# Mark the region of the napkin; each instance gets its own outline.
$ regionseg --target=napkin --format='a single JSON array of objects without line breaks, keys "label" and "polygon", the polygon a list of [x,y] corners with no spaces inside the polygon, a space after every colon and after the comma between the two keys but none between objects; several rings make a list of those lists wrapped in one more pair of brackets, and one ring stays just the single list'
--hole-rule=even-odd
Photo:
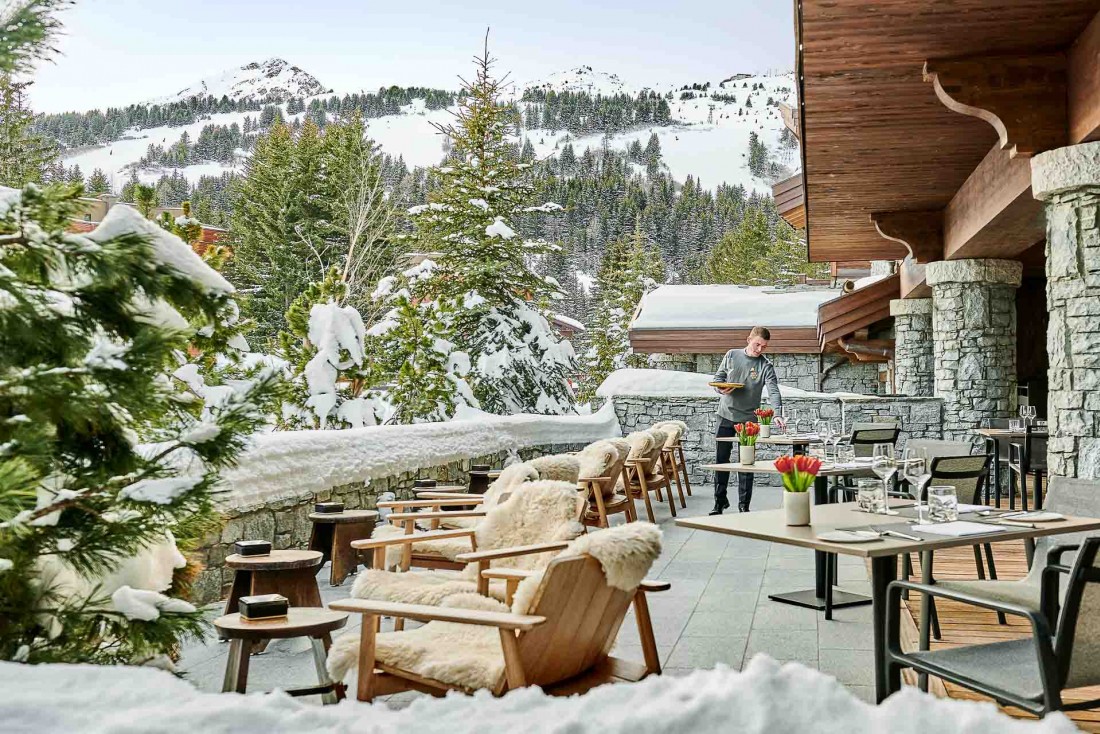
[{"label": "napkin", "polygon": [[961,537],[973,535],[979,535],[1006,531],[1005,527],[973,522],[960,521],[943,523],[929,524],[917,524],[910,526],[911,530],[923,533],[956,537]]}]

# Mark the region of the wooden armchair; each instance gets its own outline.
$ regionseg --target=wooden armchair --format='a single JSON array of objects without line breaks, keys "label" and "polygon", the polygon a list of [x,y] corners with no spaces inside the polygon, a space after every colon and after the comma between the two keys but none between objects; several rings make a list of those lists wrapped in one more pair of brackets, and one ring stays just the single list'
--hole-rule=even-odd
[{"label": "wooden armchair", "polygon": [[675,481],[680,502],[682,508],[686,508],[685,489],[688,496],[692,495],[691,491],[686,462],[683,457],[682,438],[687,429],[686,423],[678,420],[662,422],[654,425],[653,428],[665,431],[667,436],[661,452],[661,460],[664,473]]},{"label": "wooden armchair", "polygon": [[[498,696],[512,689],[533,685],[553,694],[572,695],[606,682],[633,681],[661,671],[645,594],[669,589],[669,584],[642,580],[660,551],[660,531],[653,526],[634,523],[583,536],[541,572],[511,574],[516,585],[511,608],[476,595],[457,594],[438,607],[354,599],[333,602],[330,608],[364,615],[359,637],[345,635],[334,644],[328,667],[336,679],[342,679],[353,666],[358,665],[357,698],[363,701],[410,689],[440,696],[453,689],[469,693],[485,688]],[[609,656],[626,613],[634,605],[645,661],[644,665]],[[380,615],[390,615],[427,622],[423,627],[400,632],[378,633]],[[634,548],[624,561],[620,550],[627,546]],[[620,548],[619,558],[602,549]],[[635,538],[623,544],[625,534]],[[606,571],[602,557],[611,565]]]},{"label": "wooden armchair", "polygon": [[663,501],[661,489],[669,489],[669,505],[672,516],[676,517],[675,503],[672,498],[667,474],[662,472],[661,452],[668,434],[656,429],[633,433],[627,437],[631,444],[631,451],[626,461],[625,492],[632,497],[639,497],[644,501],[649,521],[656,522],[650,497],[650,492],[656,493],[658,501]]}]

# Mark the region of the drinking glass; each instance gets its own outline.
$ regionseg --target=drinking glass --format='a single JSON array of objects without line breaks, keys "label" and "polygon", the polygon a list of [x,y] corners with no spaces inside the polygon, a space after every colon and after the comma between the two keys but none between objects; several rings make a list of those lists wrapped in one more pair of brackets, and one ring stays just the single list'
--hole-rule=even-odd
[{"label": "drinking glass", "polygon": [[926,449],[919,447],[906,448],[904,451],[902,472],[908,483],[910,493],[918,502],[922,502],[921,491],[924,484],[931,476],[931,471]]},{"label": "drinking glass", "polygon": [[1030,405],[1025,406],[1026,412],[1024,417],[1025,421],[1025,424],[1029,424],[1034,425],[1037,415],[1037,411],[1036,406]]},{"label": "drinking glass", "polygon": [[1010,432],[1018,432],[1022,430],[1022,424],[1021,420],[1015,419],[1010,419],[1008,428]]},{"label": "drinking glass", "polygon": [[870,479],[861,479],[857,481],[857,507],[862,511],[874,513],[882,513],[885,508],[885,499],[880,482]]},{"label": "drinking glass", "polygon": [[956,488],[952,486],[933,486],[928,488],[928,512],[929,520],[934,523],[941,522],[952,522],[958,520],[958,504]]},{"label": "drinking glass", "polygon": [[873,448],[872,465],[872,471],[882,480],[884,497],[888,496],[888,486],[894,475],[897,471],[897,465],[895,456],[894,445],[887,443],[875,444]]},{"label": "drinking glass", "polygon": [[1026,404],[1021,404],[1018,409],[1018,412],[1021,419],[1026,419],[1027,415],[1027,411],[1028,405]]},{"label": "drinking glass", "polygon": [[842,446],[838,444],[836,452],[836,461],[838,464],[851,465],[855,463],[855,450],[853,446],[849,444],[846,444]]},{"label": "drinking glass", "polygon": [[816,427],[817,433],[823,444],[826,456],[828,456],[828,450],[833,434],[833,426],[831,422],[826,420],[821,420],[817,422]]}]

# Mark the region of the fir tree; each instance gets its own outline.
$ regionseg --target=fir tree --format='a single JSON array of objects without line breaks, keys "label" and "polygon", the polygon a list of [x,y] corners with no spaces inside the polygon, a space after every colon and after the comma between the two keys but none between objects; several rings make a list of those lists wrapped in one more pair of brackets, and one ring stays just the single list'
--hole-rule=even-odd
[{"label": "fir tree", "polygon": [[808,262],[806,244],[796,230],[776,215],[771,199],[766,202],[758,202],[746,208],[742,220],[735,230],[727,233],[711,251],[699,275],[702,282],[759,285],[767,285],[798,282],[800,276],[819,277],[824,276],[824,264]]},{"label": "fir tree", "polygon": [[110,193],[110,185],[106,175],[102,169],[96,168],[89,177],[86,186],[86,191],[89,195],[94,196]]},{"label": "fir tree", "polygon": [[555,203],[532,207],[532,190],[527,172],[529,165],[517,161],[508,140],[513,131],[513,114],[501,101],[502,84],[491,75],[492,62],[487,50],[478,59],[475,80],[465,85],[457,114],[458,124],[439,128],[454,145],[447,165],[434,170],[439,186],[429,196],[429,204],[410,210],[415,230],[412,241],[421,252],[440,252],[439,267],[430,289],[432,297],[454,303],[453,340],[468,350],[472,360],[474,394],[484,409],[503,414],[522,412],[547,413],[572,412],[574,399],[567,379],[576,366],[571,346],[554,335],[548,324],[546,304],[556,292],[530,266],[531,259],[545,255],[551,248],[546,242],[522,239],[508,222],[519,215],[561,210]]},{"label": "fir tree", "polygon": [[643,367],[648,364],[646,356],[633,354],[630,346],[628,333],[629,323],[643,295],[664,281],[665,272],[660,252],[643,234],[639,219],[632,234],[620,238],[609,245],[603,256],[597,278],[594,296],[595,305],[592,318],[587,326],[588,349],[581,360],[583,370],[578,396],[581,401],[591,401],[595,396],[595,391],[607,376],[616,370],[628,367]]},{"label": "fir tree", "polygon": [[152,186],[138,183],[133,186],[132,190],[133,202],[140,213],[147,219],[152,217],[153,210],[158,206],[159,200],[156,189]]},{"label": "fir tree", "polygon": [[755,131],[751,131],[749,137],[749,141],[748,145],[749,149],[749,158],[748,165],[750,173],[755,177],[762,178],[768,173],[769,156],[769,152],[766,146]]},{"label": "fir tree", "polygon": [[[31,182],[44,183],[48,172],[56,159],[56,148],[42,136],[32,130],[34,117],[26,102],[26,89],[31,82],[16,82],[7,74],[0,74],[0,185],[19,187]],[[0,40],[0,50],[5,43]]]}]

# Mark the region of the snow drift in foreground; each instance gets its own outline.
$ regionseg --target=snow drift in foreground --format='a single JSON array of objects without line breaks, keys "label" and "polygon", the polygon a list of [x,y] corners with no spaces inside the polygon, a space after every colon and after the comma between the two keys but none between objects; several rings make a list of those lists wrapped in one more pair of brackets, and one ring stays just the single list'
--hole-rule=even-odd
[{"label": "snow drift in foreground", "polygon": [[[616,395],[662,397],[712,397],[717,400],[718,394],[708,383],[713,379],[712,375],[669,370],[626,368],[611,373],[597,389],[597,397],[613,399]],[[835,392],[829,393],[808,391],[780,384],[780,392],[784,398],[860,399],[867,400],[877,397],[846,392]],[[762,397],[767,400],[768,392],[765,386]]]},{"label": "snow drift in foreground", "polygon": [[444,699],[421,698],[400,711],[349,701],[326,708],[291,698],[282,693],[241,695],[204,693],[163,671],[147,668],[0,664],[0,718],[7,733],[24,734],[67,731],[98,734],[130,732],[148,734],[307,734],[311,732],[388,732],[504,734],[546,732],[631,734],[736,732],[740,734],[773,734],[782,732],[928,734],[1013,734],[1018,733],[1075,734],[1077,729],[1063,714],[1054,714],[1041,721],[1014,720],[988,703],[941,700],[908,687],[878,707],[860,701],[834,679],[794,662],[781,666],[766,656],[756,655],[742,674],[724,667],[680,677],[654,677],[637,684],[606,685],[581,696],[555,699],[529,687],[495,700],[484,691],[472,697],[453,694]]},{"label": "snow drift in foreground", "polygon": [[452,421],[406,425],[374,426],[356,429],[273,432],[257,436],[254,445],[243,454],[237,467],[223,473],[223,483],[229,491],[222,501],[240,507],[375,478],[385,477],[502,451],[513,451],[536,445],[582,443],[623,435],[611,404],[591,415],[556,416],[530,415],[497,416],[466,407],[460,409]]}]

